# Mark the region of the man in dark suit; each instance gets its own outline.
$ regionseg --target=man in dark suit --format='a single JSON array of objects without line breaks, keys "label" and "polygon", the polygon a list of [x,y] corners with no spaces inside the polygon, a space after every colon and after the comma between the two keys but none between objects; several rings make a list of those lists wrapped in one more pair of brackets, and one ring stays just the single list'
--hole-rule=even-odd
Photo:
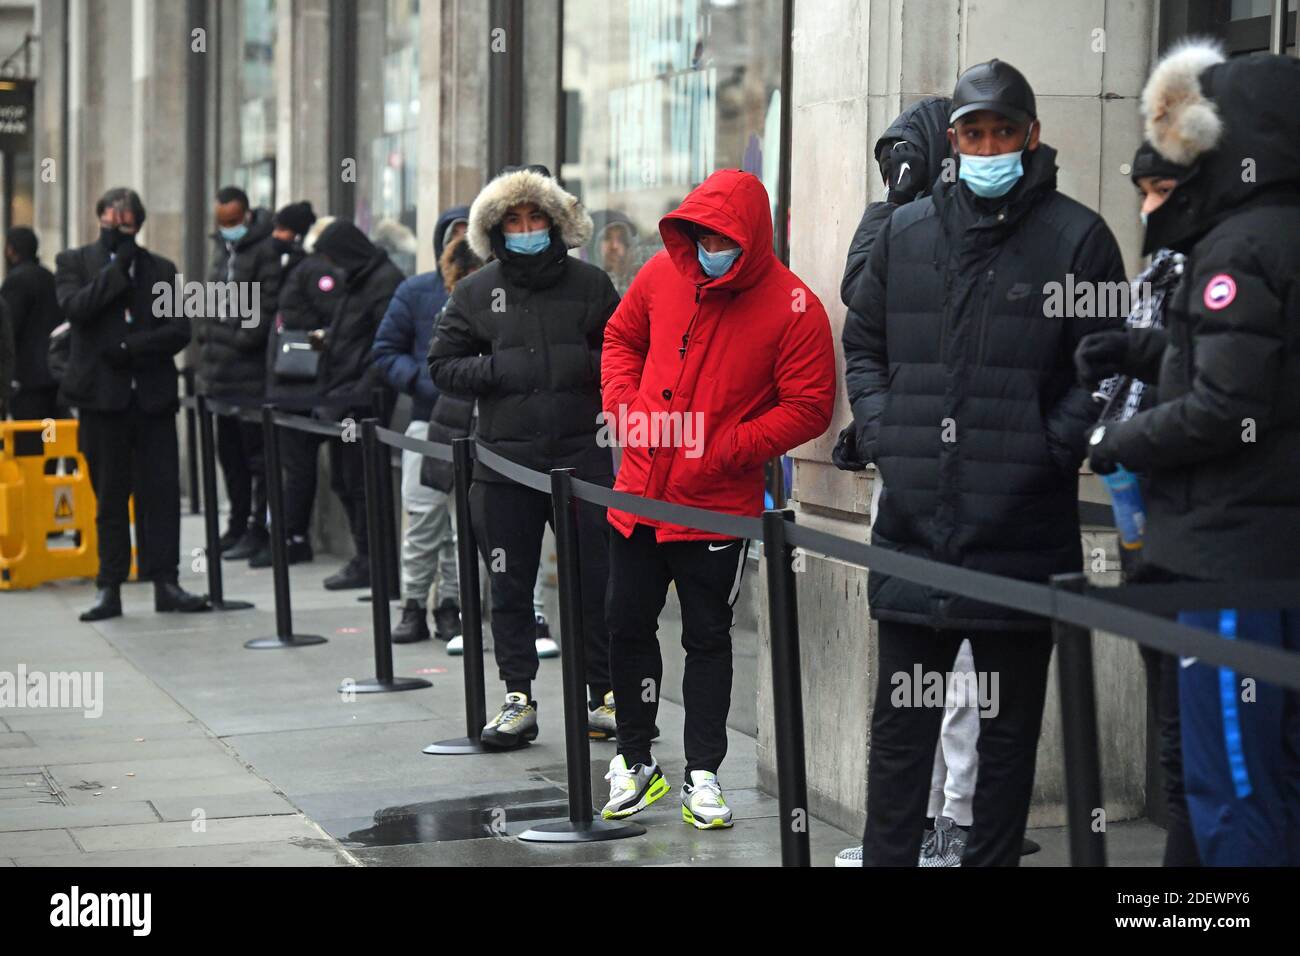
[{"label": "man in dark suit", "polygon": [[188,593],[178,586],[180,504],[178,447],[175,422],[178,400],[174,355],[189,344],[189,319],[155,307],[155,283],[172,284],[178,271],[173,262],[137,246],[134,236],[145,220],[144,206],[135,191],[117,187],[106,192],[95,205],[101,230],[98,242],[60,253],[56,260],[56,290],[59,303],[71,326],[69,363],[60,388],[63,401],[80,409],[80,442],[98,501],[99,568],[96,603],[80,617],[87,622],[121,615],[120,586],[129,576],[131,553],[128,500],[134,493],[140,579],[153,580],[157,612],[208,610],[206,598]]}]

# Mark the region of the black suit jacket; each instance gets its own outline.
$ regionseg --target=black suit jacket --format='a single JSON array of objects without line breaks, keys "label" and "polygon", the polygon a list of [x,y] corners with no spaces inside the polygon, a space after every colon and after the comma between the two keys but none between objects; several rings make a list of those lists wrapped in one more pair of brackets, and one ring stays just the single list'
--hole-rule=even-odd
[{"label": "black suit jacket", "polygon": [[[114,262],[100,242],[61,252],[56,259],[56,296],[71,327],[69,361],[60,392],[65,402],[83,408],[104,412],[123,411],[130,405],[133,388],[141,410],[154,413],[177,408],[177,376],[173,356],[190,342],[190,321],[183,314],[172,317],[155,315],[154,284],[167,283],[167,307],[175,312],[170,289],[178,268],[169,260],[141,248],[132,263],[130,275]],[[103,355],[126,341],[132,358],[128,367],[110,367]]]}]

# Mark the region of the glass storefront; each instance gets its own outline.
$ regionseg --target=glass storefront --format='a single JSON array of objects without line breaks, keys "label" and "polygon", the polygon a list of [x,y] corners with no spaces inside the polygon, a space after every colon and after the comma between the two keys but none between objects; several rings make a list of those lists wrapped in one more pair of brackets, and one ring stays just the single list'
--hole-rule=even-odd
[{"label": "glass storefront", "polygon": [[417,151],[419,108],[419,0],[360,0],[357,7],[357,174],[355,223],[385,250],[406,275],[414,274],[418,250],[417,229]]},{"label": "glass storefront", "polygon": [[275,78],[276,18],[276,0],[243,0],[240,11],[238,93],[239,141],[238,162],[233,179],[247,193],[253,207],[275,208],[276,98]]},{"label": "glass storefront", "polygon": [[775,212],[779,166],[781,26],[781,0],[564,0],[563,74],[567,139],[560,176],[593,215],[597,234],[581,255],[605,268],[622,294],[641,265],[662,247],[657,222],[715,169],[740,167],[764,180]]}]

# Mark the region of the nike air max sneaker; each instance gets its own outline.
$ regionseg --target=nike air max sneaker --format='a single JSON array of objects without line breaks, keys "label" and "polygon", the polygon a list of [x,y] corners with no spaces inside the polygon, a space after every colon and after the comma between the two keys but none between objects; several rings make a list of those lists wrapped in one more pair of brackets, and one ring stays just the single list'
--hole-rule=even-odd
[{"label": "nike air max sneaker", "polygon": [[649,766],[639,763],[629,769],[622,754],[617,754],[611,761],[605,779],[610,782],[610,797],[602,811],[602,818],[609,819],[628,817],[644,809],[669,792],[670,786],[654,762]]},{"label": "nike air max sneaker", "polygon": [[504,749],[520,746],[523,743],[536,739],[538,732],[536,703],[529,700],[527,695],[519,692],[511,692],[506,695],[505,701],[500,710],[485,726],[481,734],[481,742],[487,746]]},{"label": "nike air max sneaker", "polygon": [[617,729],[614,694],[611,690],[605,694],[601,705],[588,711],[589,739],[598,740],[609,740],[616,739]]},{"label": "nike air max sneaker", "polygon": [[682,787],[682,820],[700,829],[727,828],[732,826],[732,811],[726,804],[714,773],[707,771],[690,771],[690,782]]}]

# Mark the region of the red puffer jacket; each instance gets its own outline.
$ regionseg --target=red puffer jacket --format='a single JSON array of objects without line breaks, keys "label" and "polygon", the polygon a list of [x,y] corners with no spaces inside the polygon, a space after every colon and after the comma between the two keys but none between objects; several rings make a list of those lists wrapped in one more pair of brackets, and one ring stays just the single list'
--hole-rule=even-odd
[{"label": "red puffer jacket", "polygon": [[[659,223],[665,247],[643,267],[605,328],[602,363],[602,401],[611,438],[625,446],[615,488],[632,494],[742,516],[758,516],[764,505],[764,462],[824,433],[831,420],[836,380],[832,336],[826,312],[814,293],[773,255],[769,196],[757,177],[734,169],[715,172]],[[743,253],[725,275],[711,280],[698,264],[695,227],[701,226],[738,241]],[[636,517],[611,507],[608,521],[626,537],[639,521],[656,528],[657,541],[720,539],[724,536]]]}]

